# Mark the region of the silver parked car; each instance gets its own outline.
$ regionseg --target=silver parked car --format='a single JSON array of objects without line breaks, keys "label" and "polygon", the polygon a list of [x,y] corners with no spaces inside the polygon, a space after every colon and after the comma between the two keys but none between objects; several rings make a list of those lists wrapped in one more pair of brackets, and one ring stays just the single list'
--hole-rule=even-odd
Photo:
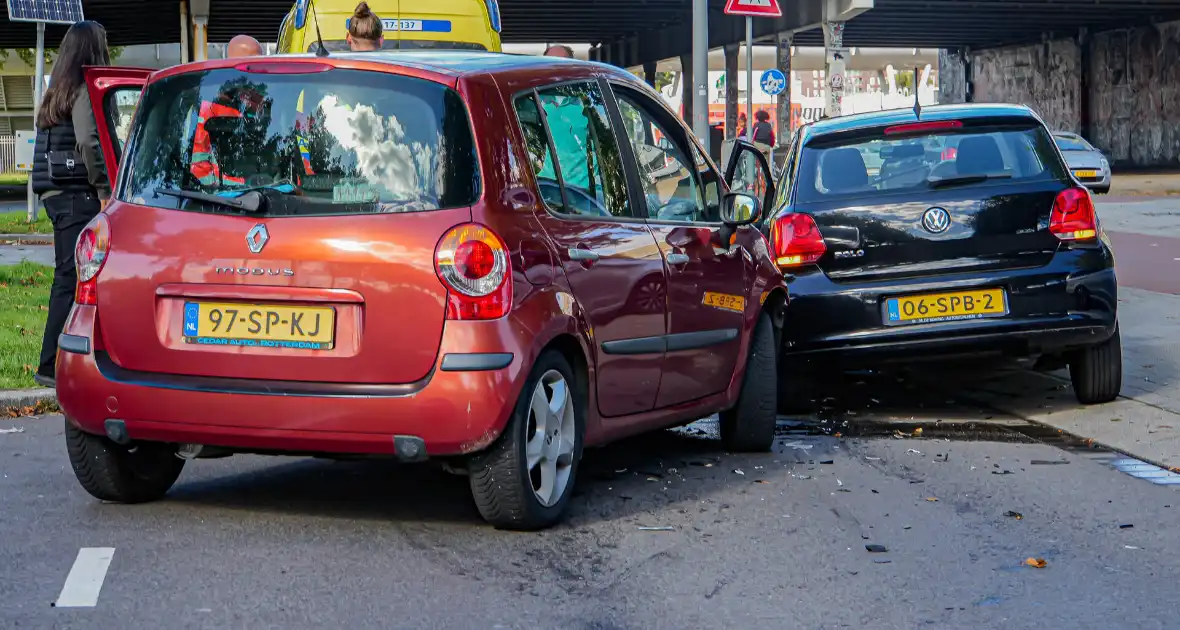
[{"label": "silver parked car", "polygon": [[1054,132],[1053,136],[1069,167],[1074,176],[1087,187],[1097,193],[1102,194],[1109,192],[1112,177],[1109,163],[1104,155],[1079,135],[1069,132]]}]

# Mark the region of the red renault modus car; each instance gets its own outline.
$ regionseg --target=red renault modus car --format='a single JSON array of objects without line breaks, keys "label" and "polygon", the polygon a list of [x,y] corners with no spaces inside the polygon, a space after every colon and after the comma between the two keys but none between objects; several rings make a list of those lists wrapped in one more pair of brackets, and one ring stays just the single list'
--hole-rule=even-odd
[{"label": "red renault modus car", "polygon": [[[763,235],[752,224],[774,194],[767,163],[751,145],[737,144],[723,178],[686,128],[650,89],[624,70],[575,60],[461,52],[393,52],[219,60],[149,72],[114,68],[88,70],[89,84],[110,163],[121,157],[113,203],[84,230],[76,249],[79,285],[58,358],[57,385],[71,462],[82,487],[99,499],[129,503],[160,499],[174,484],[186,460],[240,453],[329,456],[384,455],[407,461],[435,458],[467,474],[480,514],[499,528],[539,528],[557,522],[567,506],[583,448],[721,412],[721,440],[733,450],[769,450],[775,425],[776,342],[787,295]],[[129,127],[115,122],[122,91],[144,89]]]}]

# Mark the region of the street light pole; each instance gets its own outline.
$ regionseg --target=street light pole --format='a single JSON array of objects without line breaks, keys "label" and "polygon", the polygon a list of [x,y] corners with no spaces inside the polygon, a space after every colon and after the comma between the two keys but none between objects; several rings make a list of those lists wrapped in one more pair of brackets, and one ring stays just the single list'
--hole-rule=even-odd
[{"label": "street light pole", "polygon": [[694,133],[701,141],[707,152],[711,151],[708,121],[708,105],[707,90],[709,63],[708,58],[708,0],[693,0],[693,19],[692,58],[693,74],[691,81],[693,112],[692,128]]},{"label": "street light pole", "polygon": [[[37,22],[37,32],[34,83],[34,126],[36,130],[36,123],[41,102],[43,97],[44,87],[45,26],[45,22]],[[27,195],[28,200],[27,217],[30,224],[37,219],[37,197],[33,191],[32,177],[30,176],[28,184]]]}]

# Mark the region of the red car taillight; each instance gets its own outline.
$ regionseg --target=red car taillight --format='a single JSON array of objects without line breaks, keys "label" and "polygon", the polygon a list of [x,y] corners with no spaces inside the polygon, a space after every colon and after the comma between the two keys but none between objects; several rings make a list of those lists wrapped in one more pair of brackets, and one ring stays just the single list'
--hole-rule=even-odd
[{"label": "red car taillight", "polygon": [[1060,191],[1054,201],[1049,227],[1050,232],[1062,241],[1077,241],[1094,239],[1097,234],[1097,226],[1094,206],[1089,191],[1081,186]]},{"label": "red car taillight", "polygon": [[811,215],[799,213],[788,213],[776,218],[772,224],[770,241],[772,246],[777,266],[781,268],[797,267],[815,263],[826,253],[826,245],[818,227]]},{"label": "red car taillight", "polygon": [[448,289],[446,317],[452,320],[486,320],[500,318],[509,312],[512,298],[511,267],[509,253],[502,240],[487,227],[477,224],[464,224],[453,228],[444,235],[435,249],[435,265],[439,277]]},{"label": "red car taillight", "polygon": [[75,303],[85,305],[97,305],[97,278],[108,256],[110,245],[110,229],[106,214],[99,214],[83,229],[76,244],[75,256],[77,276]]}]

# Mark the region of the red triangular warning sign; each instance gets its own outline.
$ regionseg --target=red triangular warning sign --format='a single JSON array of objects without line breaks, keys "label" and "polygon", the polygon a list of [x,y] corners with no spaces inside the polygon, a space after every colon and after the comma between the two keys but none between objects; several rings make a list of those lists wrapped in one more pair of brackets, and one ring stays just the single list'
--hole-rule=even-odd
[{"label": "red triangular warning sign", "polygon": [[782,13],[778,0],[727,0],[724,12],[729,15],[734,15],[758,17],[781,17]]}]

